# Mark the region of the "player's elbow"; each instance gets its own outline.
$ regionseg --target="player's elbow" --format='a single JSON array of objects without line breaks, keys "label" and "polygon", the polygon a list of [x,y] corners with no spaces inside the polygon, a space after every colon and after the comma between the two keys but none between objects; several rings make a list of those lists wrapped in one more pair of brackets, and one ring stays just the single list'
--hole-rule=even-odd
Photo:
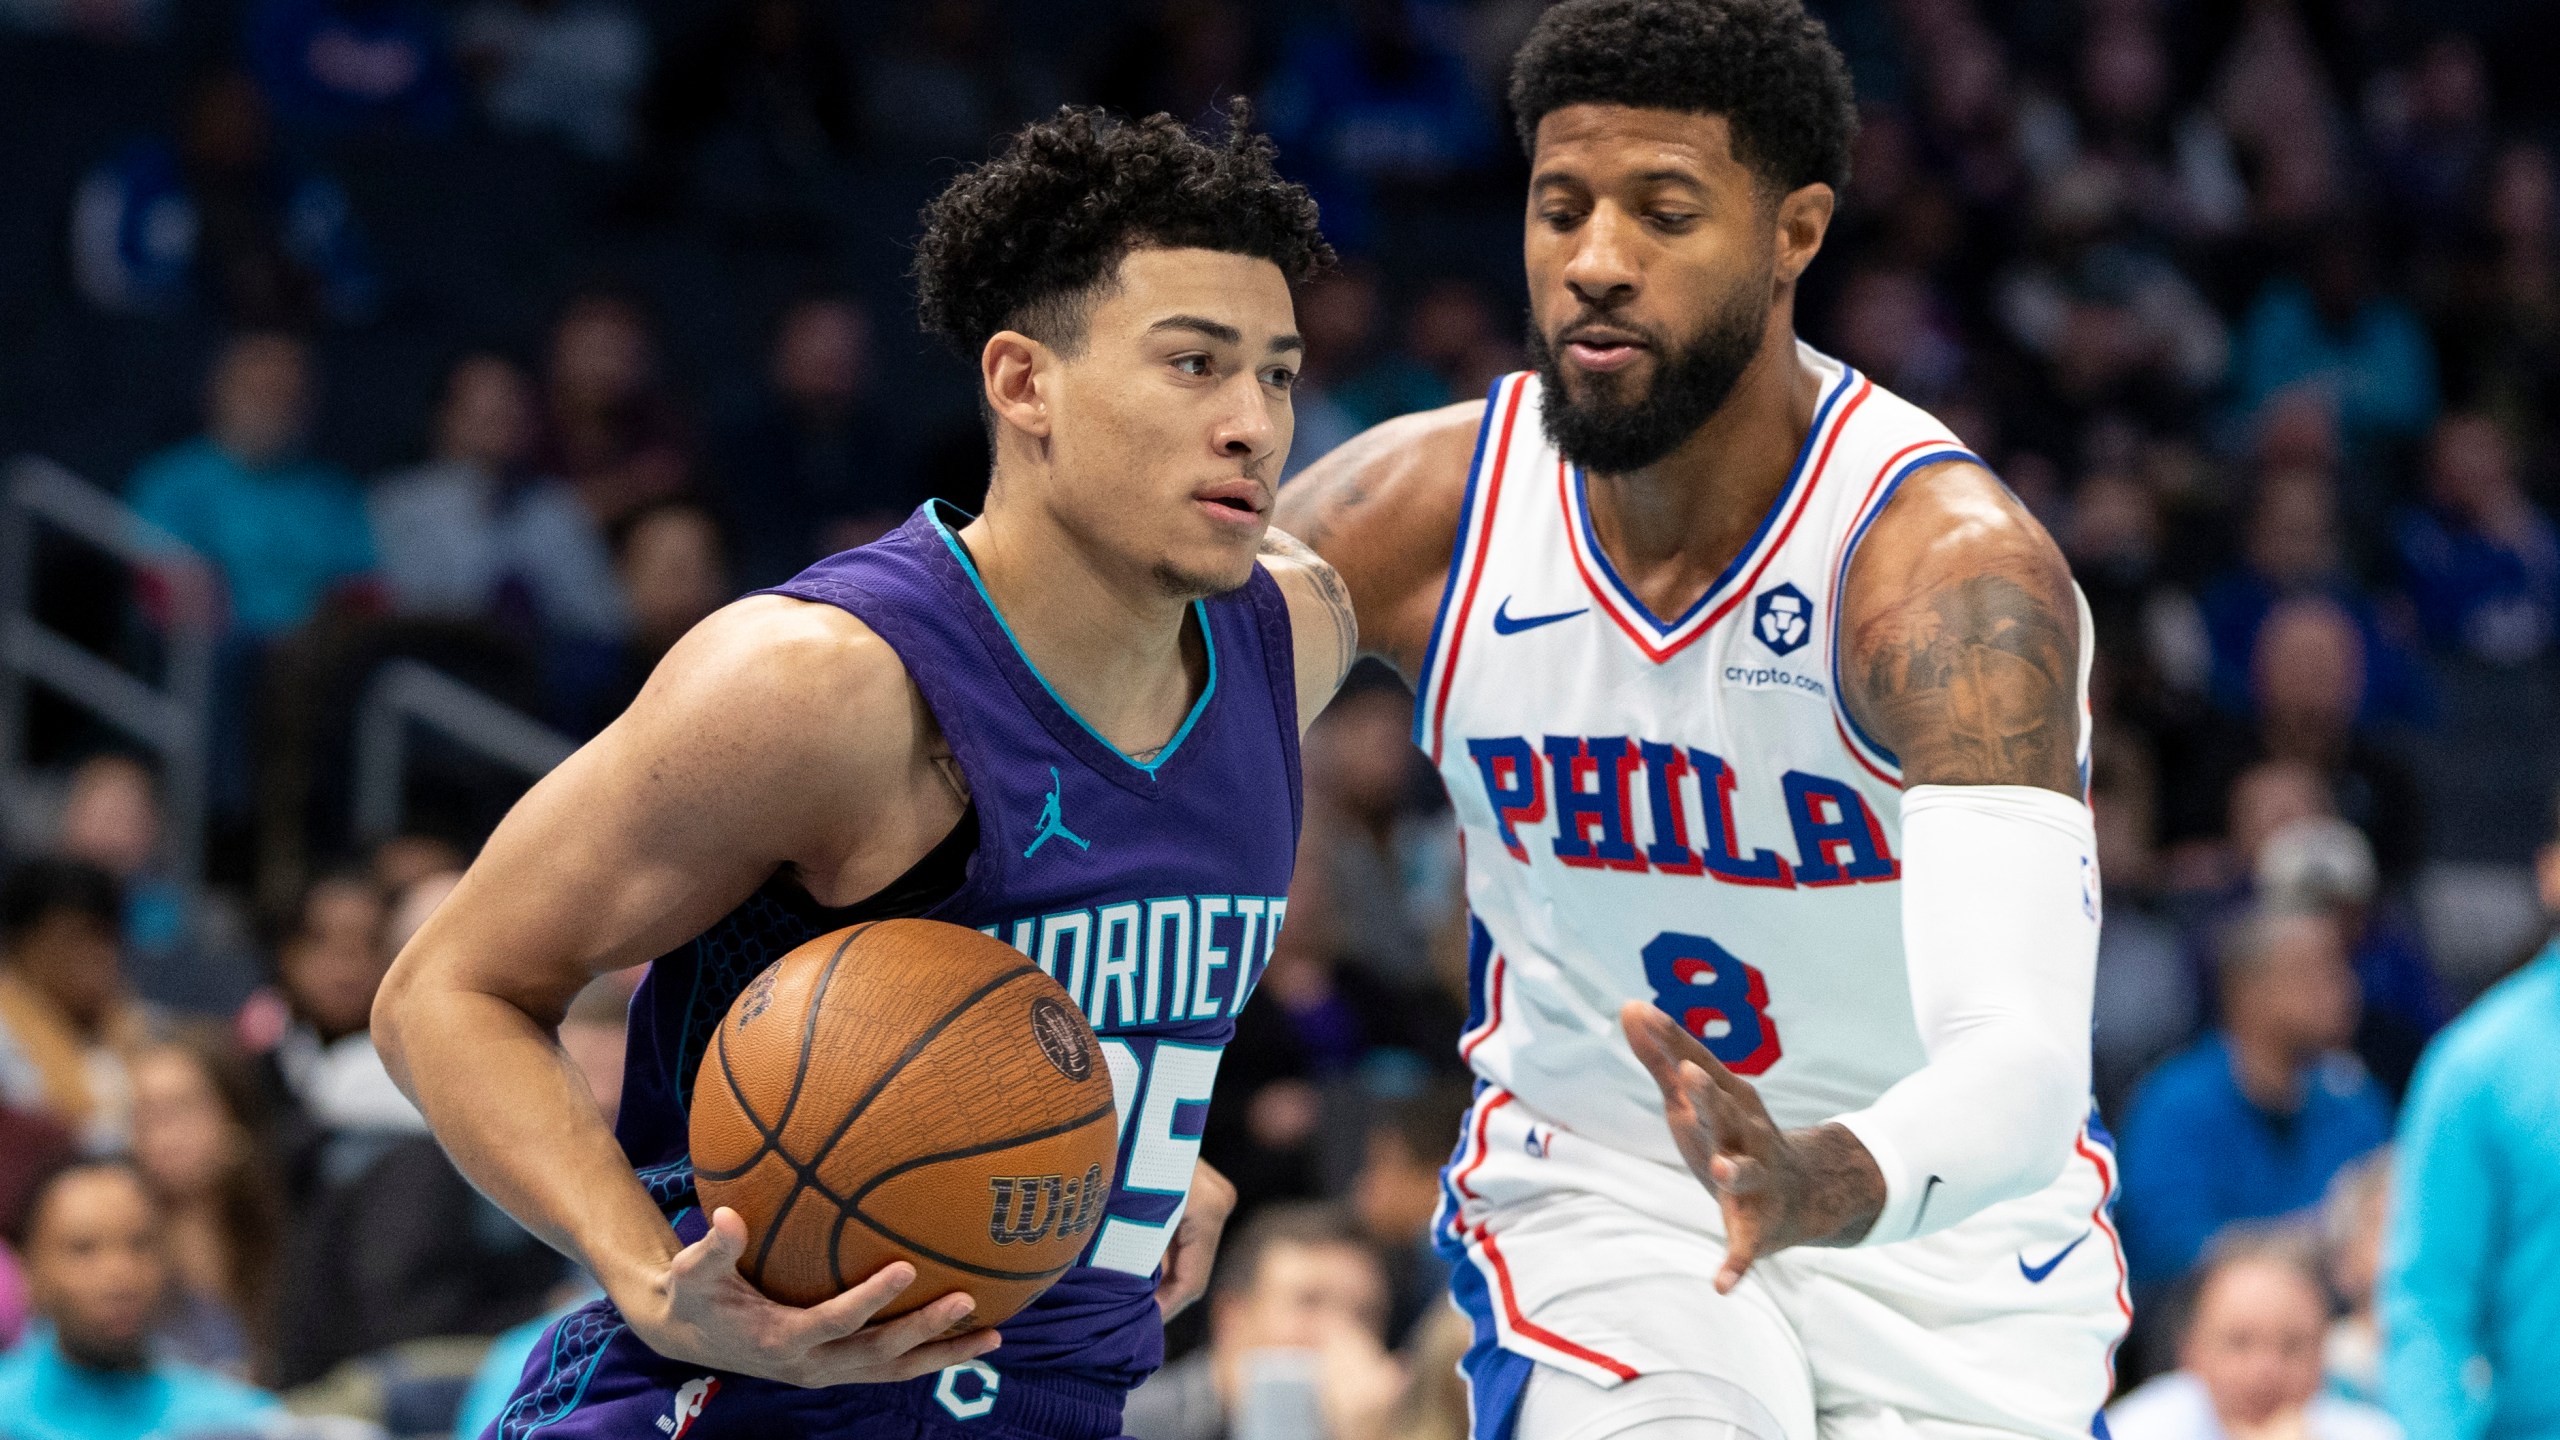
[{"label": "player's elbow", "polygon": [[2016,1082],[2012,1092],[2017,1108],[2012,1123],[2019,1164],[2013,1180],[2014,1195],[2033,1194],[2053,1182],[2073,1159],[2090,1106],[2091,1064],[2088,1047],[2039,1038],[2019,1046],[2014,1055]]}]

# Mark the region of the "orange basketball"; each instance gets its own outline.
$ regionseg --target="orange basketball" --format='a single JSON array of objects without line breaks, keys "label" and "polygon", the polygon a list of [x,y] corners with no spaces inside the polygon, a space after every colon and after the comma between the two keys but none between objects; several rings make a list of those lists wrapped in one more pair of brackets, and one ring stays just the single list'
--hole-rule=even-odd
[{"label": "orange basketball", "polygon": [[700,1203],[736,1209],[749,1229],[742,1273],[773,1299],[805,1306],[841,1293],[897,1258],[913,1263],[919,1278],[880,1314],[894,1317],[961,1289],[977,1302],[960,1330],[999,1324],[1046,1288],[1072,1263],[1098,1228],[1114,1179],[1118,1129],[1108,1068],[1087,1022],[1063,988],[1008,945],[973,930],[936,921],[900,919],[855,926],[805,943],[762,972],[736,997],[700,1067],[690,1114],[690,1145]]}]

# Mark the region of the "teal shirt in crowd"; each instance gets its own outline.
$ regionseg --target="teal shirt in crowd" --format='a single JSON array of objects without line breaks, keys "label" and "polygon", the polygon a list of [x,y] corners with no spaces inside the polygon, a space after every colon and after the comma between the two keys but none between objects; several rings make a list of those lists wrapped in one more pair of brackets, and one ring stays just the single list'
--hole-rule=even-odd
[{"label": "teal shirt in crowd", "polygon": [[185,1440],[189,1437],[254,1435],[286,1413],[272,1396],[213,1373],[182,1365],[159,1364],[141,1372],[103,1372],[79,1366],[61,1355],[49,1326],[38,1323],[0,1362],[0,1432],[15,1440]]},{"label": "teal shirt in crowd", "polygon": [[252,635],[271,635],[307,621],[335,584],[370,572],[376,558],[362,491],[333,468],[291,459],[253,472],[207,438],[181,444],[146,461],[135,473],[129,502],[144,517],[207,556],[221,575],[235,626]]},{"label": "teal shirt in crowd", "polygon": [[2560,1192],[2560,941],[2485,995],[2432,1042],[2413,1079],[2401,1125],[2380,1299],[2385,1401],[2410,1435],[2435,1440],[2560,1440]]}]

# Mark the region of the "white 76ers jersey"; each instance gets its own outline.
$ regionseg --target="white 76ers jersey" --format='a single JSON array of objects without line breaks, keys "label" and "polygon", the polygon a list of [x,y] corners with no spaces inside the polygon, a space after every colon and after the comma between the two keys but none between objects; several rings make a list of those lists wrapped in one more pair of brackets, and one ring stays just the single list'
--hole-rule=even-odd
[{"label": "white 76ers jersey", "polygon": [[1843,708],[1838,655],[1842,581],[1862,535],[1903,478],[1925,465],[1972,457],[1938,421],[1838,362],[1799,345],[1799,361],[1822,377],[1821,404],[1785,487],[1743,551],[1684,615],[1655,617],[1618,577],[1593,534],[1583,477],[1542,433],[1538,378],[1514,374],[1495,385],[1477,448],[1442,606],[1417,684],[1416,740],[1441,770],[1462,828],[1473,933],[1471,1017],[1461,1049],[1474,1070],[1545,1120],[1623,1151],[1677,1165],[1656,1089],[1624,1041],[1617,1012],[1631,998],[1661,1006],[1756,1087],[1780,1126],[1805,1126],[1866,1105],[1925,1062],[1908,987],[1900,924],[1900,784],[1895,760]]}]

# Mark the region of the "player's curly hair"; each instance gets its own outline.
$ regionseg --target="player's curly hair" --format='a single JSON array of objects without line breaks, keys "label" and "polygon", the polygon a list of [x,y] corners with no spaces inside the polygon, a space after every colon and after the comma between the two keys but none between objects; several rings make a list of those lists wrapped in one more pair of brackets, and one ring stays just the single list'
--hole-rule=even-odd
[{"label": "player's curly hair", "polygon": [[1735,157],[1778,194],[1819,181],[1841,191],[1847,182],[1857,122],[1852,84],[1846,64],[1821,22],[1806,15],[1799,0],[1565,0],[1545,12],[1514,59],[1509,95],[1523,148],[1533,151],[1536,128],[1546,114],[1573,104],[1596,103],[1719,114],[1728,120]]},{"label": "player's curly hair", "polygon": [[1163,113],[1132,122],[1098,108],[1070,106],[1017,132],[997,156],[961,174],[926,206],[914,267],[921,326],[972,357],[992,334],[1010,328],[1070,354],[1081,347],[1088,311],[1130,251],[1147,247],[1202,248],[1272,260],[1294,284],[1330,265],[1334,254],[1319,232],[1317,207],[1305,188],[1279,175],[1273,142],[1251,130],[1248,104],[1238,97],[1226,105],[1226,135],[1208,137]]}]

